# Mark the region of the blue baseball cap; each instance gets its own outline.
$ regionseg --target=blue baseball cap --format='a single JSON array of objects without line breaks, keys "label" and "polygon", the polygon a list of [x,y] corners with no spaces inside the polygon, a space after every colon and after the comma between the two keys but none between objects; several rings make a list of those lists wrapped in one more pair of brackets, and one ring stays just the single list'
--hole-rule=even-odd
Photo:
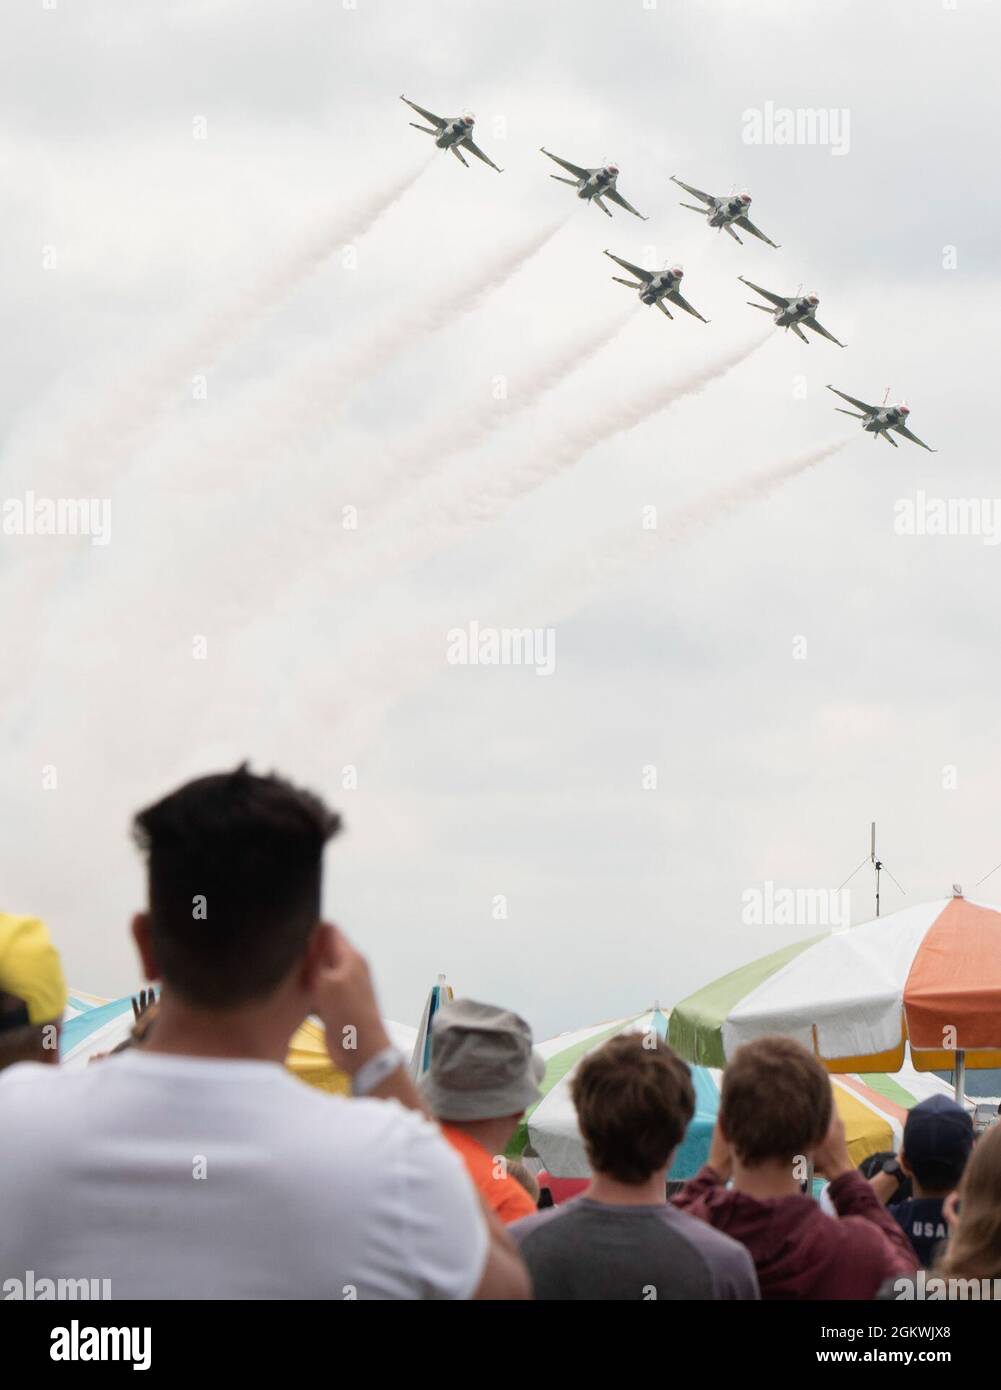
[{"label": "blue baseball cap", "polygon": [[902,1145],[908,1167],[923,1186],[942,1187],[954,1185],[959,1181],[973,1146],[974,1130],[972,1118],[963,1107],[947,1096],[937,1095],[926,1099],[910,1110],[904,1128]]}]

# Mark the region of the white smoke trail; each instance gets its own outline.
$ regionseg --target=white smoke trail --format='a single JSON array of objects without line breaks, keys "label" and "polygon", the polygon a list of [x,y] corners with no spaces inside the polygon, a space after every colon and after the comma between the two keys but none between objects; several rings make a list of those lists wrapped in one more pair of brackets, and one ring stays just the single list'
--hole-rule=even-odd
[{"label": "white smoke trail", "polygon": [[587,452],[617,435],[628,431],[685,398],[694,396],[744,362],[769,339],[766,335],[692,371],[681,379],[654,384],[628,399],[607,402],[598,415],[579,424],[573,424],[531,457],[517,462],[484,490],[481,483],[476,492],[459,500],[458,510],[453,502],[446,512],[446,518],[462,519],[470,505],[476,505],[476,519],[489,518],[503,510],[509,502],[517,499],[576,464]]},{"label": "white smoke trail", "polygon": [[847,446],[849,439],[824,444],[705,496],[677,513],[655,531],[636,525],[619,526],[595,537],[555,562],[534,569],[512,592],[504,575],[462,600],[462,613],[443,610],[438,622],[407,623],[394,633],[390,622],[379,624],[380,642],[368,642],[347,655],[351,671],[350,695],[333,702],[320,695],[312,715],[328,724],[343,723],[361,748],[374,737],[397,698],[444,670],[447,628],[473,617],[484,623],[497,622],[511,628],[536,628],[571,619],[586,603],[605,595],[616,580],[634,574],[662,552],[665,541],[686,541],[696,532],[768,498],[787,482],[806,473]]},{"label": "white smoke trail", "polygon": [[[288,487],[281,474],[269,466],[259,489],[258,513],[261,528],[271,534],[282,528],[284,512],[293,509],[298,546],[277,551],[265,571],[255,562],[240,566],[236,548],[230,557],[227,575],[221,572],[214,546],[203,544],[206,528],[225,529],[225,516],[211,490],[226,481],[226,469],[246,478],[248,460],[274,463],[276,445],[287,445],[300,413],[317,421],[336,407],[339,385],[345,395],[365,374],[378,371],[390,357],[407,350],[417,333],[435,331],[471,309],[502,284],[544,247],[568,220],[564,217],[523,238],[462,279],[448,294],[415,308],[401,325],[400,320],[345,355],[339,379],[328,350],[321,353],[315,373],[294,367],[265,410],[259,399],[250,414],[245,438],[229,428],[220,447],[210,450],[188,449],[171,463],[171,486],[177,491],[172,542],[175,553],[185,555],[185,591],[192,594],[211,589],[219,598],[222,583],[235,612],[258,615],[274,605],[299,578],[306,593],[314,589],[316,570],[329,563],[330,535],[329,518],[309,516],[303,524],[300,490]],[[94,602],[92,587],[66,584],[71,564],[53,550],[50,562],[16,573],[6,587],[13,608],[24,613],[23,654],[26,661],[41,642],[34,616],[46,602],[54,605],[47,618],[57,628],[63,607],[81,601],[85,590]],[[148,621],[166,620],[165,610],[177,597],[164,589],[155,571],[148,571],[143,594],[119,592],[109,574],[98,604],[127,624],[129,612],[145,611]],[[180,501],[193,491],[200,498],[198,507],[184,507]],[[258,534],[245,529],[241,537],[246,545],[259,545]],[[275,505],[267,521],[261,509],[265,497]],[[256,588],[249,577],[260,574],[262,582]]]},{"label": "white smoke trail", "polygon": [[[331,219],[283,265],[248,298],[246,310],[256,317],[284,299],[301,281],[326,260],[333,251],[362,236],[414,186],[433,161],[430,157],[420,167],[373,195],[365,202],[346,215]],[[234,315],[234,323],[240,323],[239,315]]]},{"label": "white smoke trail", "polygon": [[787,481],[804,474],[845,448],[850,441],[843,439],[824,444],[724,489],[701,499],[668,521],[668,534],[679,539],[684,538],[695,529],[712,523],[757,502],[765,500]]},{"label": "white smoke trail", "polygon": [[[747,359],[771,335],[766,335],[672,382],[660,383],[606,409],[567,436],[562,435],[520,469],[515,465],[515,479],[505,478],[487,496],[487,514],[494,517],[508,503],[576,462],[588,449],[703,388]],[[576,610],[587,593],[599,592],[619,574],[631,571],[659,546],[661,534],[629,526],[600,537],[564,562],[534,576],[518,596],[483,593],[469,605],[471,612],[504,611],[506,623],[514,612],[527,620],[538,613],[541,592],[547,614]],[[365,724],[376,727],[398,690],[433,673],[442,663],[442,633],[447,625],[420,625],[404,634],[395,634],[393,616],[387,616],[384,637],[373,650],[365,632],[379,626],[374,609],[367,608],[358,653],[351,656],[352,698],[364,690]],[[392,531],[380,549],[324,562],[318,571],[312,567],[281,605],[294,609],[310,603],[310,593],[344,592],[346,586],[374,575],[381,581],[437,549],[442,538],[466,529],[479,519],[452,502],[446,515]],[[745,495],[755,497],[827,455],[815,450],[817,456],[794,460],[698,505],[685,522],[690,527],[702,520],[702,509],[712,504],[733,509]],[[320,694],[323,720],[351,718],[350,703],[331,708],[328,697]]]},{"label": "white smoke trail", "polygon": [[[541,251],[566,224],[569,218],[562,218],[549,224],[514,243],[491,261],[486,261],[442,296],[425,305],[417,307],[403,318],[391,322],[385,331],[373,335],[361,345],[355,345],[346,355],[350,368],[361,373],[380,368],[383,362],[406,350],[417,332],[426,335],[442,330],[454,320],[475,308],[490,294],[501,287],[532,258]],[[355,382],[347,382],[346,390],[353,389]]]},{"label": "white smoke trail", "polygon": [[325,220],[322,226],[255,286],[210,316],[186,338],[116,389],[115,398],[104,415],[85,419],[62,432],[52,458],[31,461],[34,480],[44,477],[47,491],[60,490],[52,469],[62,466],[78,491],[100,494],[108,490],[123,456],[138,435],[150,430],[161,410],[180,395],[196,373],[206,370],[283,302],[291,291],[342,245],[361,236],[415,185],[430,164],[430,158],[415,170],[378,191],[353,210]]},{"label": "white smoke trail", "polygon": [[454,536],[459,536],[482,521],[496,518],[512,504],[576,464],[588,451],[685,398],[695,395],[748,359],[770,336],[765,335],[675,380],[658,383],[626,399],[604,404],[600,412],[579,423],[575,421],[528,457],[514,457],[487,481],[480,477],[465,479],[457,492],[443,488],[437,500],[410,508],[405,502],[391,512],[376,533],[376,540],[365,552],[352,557],[350,569],[340,577],[352,580],[394,574],[442,548]]},{"label": "white smoke trail", "polygon": [[222,448],[225,455],[245,465],[248,456],[271,460],[276,452],[301,435],[305,421],[313,431],[323,432],[339,414],[347,396],[414,345],[415,340],[433,335],[479,305],[544,248],[568,220],[566,216],[517,241],[494,258],[483,261],[445,293],[398,314],[391,308],[386,313],[386,324],[332,356],[326,347],[315,352],[307,363],[298,362],[271,381],[266,389],[255,392],[245,431],[231,431]]},{"label": "white smoke trail", "polygon": [[[25,482],[41,494],[106,496],[121,484],[138,437],[154,427],[158,416],[196,372],[212,364],[281,304],[290,292],[340,246],[363,235],[414,186],[433,161],[431,156],[414,170],[382,188],[352,210],[324,220],[323,225],[255,287],[208,317],[193,333],[116,388],[115,400],[94,419],[88,406],[77,423],[61,430],[51,446],[10,460],[25,474]],[[10,576],[4,576],[6,607],[23,614],[26,628],[35,621],[33,615],[70,571],[64,555],[52,547]]]},{"label": "white smoke trail", "polygon": [[768,498],[788,481],[803,475],[846,447],[850,440],[831,441],[700,498],[671,516],[655,529],[647,529],[638,523],[620,526],[593,538],[586,546],[566,557],[544,574],[536,574],[521,606],[526,608],[534,592],[536,609],[541,594],[547,623],[570,616],[585,603],[603,593],[617,578],[636,572],[660,551],[664,541],[685,541],[695,533]]},{"label": "white smoke trail", "polygon": [[436,472],[452,457],[481,443],[499,427],[505,426],[511,419],[535,406],[543,396],[554,389],[613,341],[633,316],[630,312],[600,326],[588,334],[579,335],[548,359],[522,369],[522,384],[502,401],[492,401],[472,407],[460,416],[428,431],[396,456],[389,470],[389,481],[395,483],[409,479],[422,479]]}]

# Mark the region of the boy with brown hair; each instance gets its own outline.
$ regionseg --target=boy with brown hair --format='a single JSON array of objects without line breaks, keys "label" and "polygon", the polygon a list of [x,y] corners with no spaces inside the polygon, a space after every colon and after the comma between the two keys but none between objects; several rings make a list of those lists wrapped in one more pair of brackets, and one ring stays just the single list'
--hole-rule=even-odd
[{"label": "boy with brown hair", "polygon": [[[871,1299],[885,1279],[916,1271],[917,1261],[908,1239],[849,1158],[843,1123],[833,1102],[829,1078],[818,1060],[799,1043],[784,1037],[766,1037],[741,1046],[724,1072],[720,1109],[707,1165],[673,1199],[674,1205],[742,1242],[753,1257],[763,1298],[810,1299]],[[800,1188],[812,1162],[817,1172],[829,1178],[828,1194],[840,1219],[832,1219]]]},{"label": "boy with brown hair", "polygon": [[573,1077],[572,1096],[594,1178],[584,1195],[526,1218],[509,1227],[528,1266],[537,1300],[650,1300],[758,1298],[757,1284],[749,1254],[737,1243],[667,1205],[665,1175],[694,1112],[694,1092],[688,1068],[655,1032],[619,1035],[585,1057]]}]

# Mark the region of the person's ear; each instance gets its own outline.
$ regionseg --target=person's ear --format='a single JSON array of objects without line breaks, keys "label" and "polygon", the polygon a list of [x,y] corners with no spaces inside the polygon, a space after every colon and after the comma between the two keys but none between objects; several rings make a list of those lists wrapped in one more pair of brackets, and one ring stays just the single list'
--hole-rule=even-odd
[{"label": "person's ear", "polygon": [[957,1188],[947,1195],[943,1204],[943,1213],[947,1223],[950,1228],[954,1227],[958,1221],[959,1217],[959,1193]]},{"label": "person's ear", "polygon": [[299,977],[300,986],[306,994],[310,994],[314,992],[321,971],[332,966],[336,958],[336,932],[330,924],[321,921],[316,924],[308,940],[306,950],[302,959]]},{"label": "person's ear", "polygon": [[913,1178],[913,1172],[907,1162],[904,1150],[902,1146],[898,1153],[898,1160],[903,1173],[909,1178]]},{"label": "person's ear", "polygon": [[131,929],[132,935],[140,957],[145,978],[150,981],[155,981],[159,979],[160,973],[151,941],[151,936],[149,916],[146,912],[135,913],[132,920]]}]

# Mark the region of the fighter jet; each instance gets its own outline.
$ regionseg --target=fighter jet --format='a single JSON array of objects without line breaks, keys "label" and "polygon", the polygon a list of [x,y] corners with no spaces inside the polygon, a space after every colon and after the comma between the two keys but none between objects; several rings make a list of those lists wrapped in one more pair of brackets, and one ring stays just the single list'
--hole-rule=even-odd
[{"label": "fighter jet", "polygon": [[474,127],[474,117],[468,113],[460,117],[446,118],[437,116],[401,95],[400,99],[431,123],[431,127],[410,122],[413,127],[432,136],[438,148],[451,151],[467,168],[468,164],[461,151],[465,150],[499,172],[503,171],[472,141],[472,131]]},{"label": "fighter jet", "polygon": [[610,164],[595,168],[583,168],[563,159],[542,148],[540,151],[574,176],[570,178],[554,175],[549,177],[575,187],[579,198],[593,202],[608,216],[613,216],[602,199],[608,199],[643,220],[648,220],[626,201],[616,189],[616,181],[620,171],[616,165]]},{"label": "fighter jet", "polygon": [[709,322],[680,294],[680,284],[684,273],[680,265],[658,272],[647,271],[615,255],[606,249],[604,253],[635,277],[634,281],[615,276],[611,277],[617,282],[638,290],[641,302],[648,306],[655,304],[669,318],[674,318],[664,302],[665,298],[705,323]]},{"label": "fighter jet", "polygon": [[672,174],[671,179],[706,206],[700,207],[682,202],[682,206],[706,216],[709,226],[726,232],[742,246],[742,241],[733,228],[734,224],[773,247],[779,249],[775,243],[750,222],[747,213],[752,200],[750,193],[744,192],[723,197],[711,195],[685,183]]},{"label": "fighter jet", "polygon": [[804,342],[808,341],[801,327],[807,327],[841,347],[845,346],[821,325],[814,316],[820,299],[814,294],[785,297],[768,291],[738,275],[739,280],[771,303],[767,306],[748,301],[748,305],[772,314],[776,326],[792,330]]},{"label": "fighter jet", "polygon": [[910,413],[909,407],[904,402],[890,407],[886,403],[887,389],[882,406],[874,406],[852,397],[829,385],[828,389],[858,408],[861,414],[838,407],[839,412],[863,420],[863,430],[872,433],[874,440],[881,435],[894,447],[899,447],[888,431],[893,431],[930,452],[938,452],[922,441],[907,428],[905,422]]}]

